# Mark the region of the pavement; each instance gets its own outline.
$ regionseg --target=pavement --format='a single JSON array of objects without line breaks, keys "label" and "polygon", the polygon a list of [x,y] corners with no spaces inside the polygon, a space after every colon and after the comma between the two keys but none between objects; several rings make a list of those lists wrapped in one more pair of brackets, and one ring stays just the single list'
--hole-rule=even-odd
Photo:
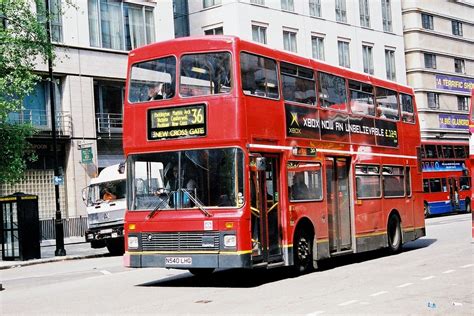
[{"label": "pavement", "polygon": [[0,255],[0,270],[30,265],[67,260],[74,260],[88,258],[102,257],[109,254],[107,248],[92,249],[90,243],[85,243],[84,237],[71,237],[64,239],[66,255],[64,256],[55,256],[56,245],[54,240],[48,240],[42,241],[40,245],[41,249],[41,258],[22,261],[18,260],[12,261],[3,261]]}]

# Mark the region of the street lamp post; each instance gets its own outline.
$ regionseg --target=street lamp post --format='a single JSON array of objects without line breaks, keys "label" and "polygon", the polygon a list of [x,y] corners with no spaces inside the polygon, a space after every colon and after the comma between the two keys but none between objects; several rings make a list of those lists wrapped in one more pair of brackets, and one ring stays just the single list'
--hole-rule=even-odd
[{"label": "street lamp post", "polygon": [[[52,132],[53,154],[54,177],[55,193],[55,231],[56,245],[55,256],[66,256],[66,251],[64,247],[64,232],[60,207],[59,192],[60,176],[58,163],[57,144],[55,99],[54,82],[52,60],[52,56],[48,54],[49,87],[50,95],[50,104],[51,120]],[[50,0],[45,0],[46,16],[46,27],[48,42],[51,44]]]}]

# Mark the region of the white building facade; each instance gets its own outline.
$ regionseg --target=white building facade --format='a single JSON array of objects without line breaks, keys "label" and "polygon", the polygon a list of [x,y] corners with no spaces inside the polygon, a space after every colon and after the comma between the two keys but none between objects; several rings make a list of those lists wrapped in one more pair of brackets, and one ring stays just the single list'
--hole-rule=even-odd
[{"label": "white building facade", "polygon": [[407,83],[414,88],[419,111],[422,140],[438,142],[463,142],[467,147],[468,141],[468,115],[471,91],[474,87],[474,1],[470,0],[449,1],[445,0],[428,1],[422,0],[403,0],[403,17],[405,40],[407,76]]},{"label": "white building facade", "polygon": [[[81,191],[99,171],[106,166],[124,161],[122,146],[122,112],[127,64],[128,50],[150,43],[174,38],[173,15],[173,1],[126,1],[82,0],[72,1],[74,6],[68,6],[64,0],[49,0],[53,12],[63,12],[53,16],[52,31],[52,38],[56,48],[57,56],[53,70],[55,81],[55,93],[58,154],[59,164],[64,176],[64,181],[60,186],[60,203],[63,218],[74,217],[86,214]],[[24,103],[24,110],[11,116],[12,121],[32,122],[40,131],[31,141],[38,156],[38,161],[30,164],[24,180],[15,186],[6,185],[0,186],[0,196],[18,192],[37,194],[39,198],[40,218],[53,218],[55,213],[54,174],[52,147],[50,101],[48,81],[46,80],[38,85],[35,91]],[[36,70],[45,78],[49,75],[46,65],[39,63]],[[90,148],[83,154],[82,148]],[[56,10],[60,6],[62,10]]]},{"label": "white building facade", "polygon": [[306,57],[319,59],[331,64],[338,65],[401,83],[406,84],[404,52],[403,29],[401,15],[401,5],[400,1],[383,0],[219,0],[188,0],[189,20],[189,32],[191,36],[197,35],[216,34],[237,35],[243,39],[257,41],[277,49],[290,51]]}]

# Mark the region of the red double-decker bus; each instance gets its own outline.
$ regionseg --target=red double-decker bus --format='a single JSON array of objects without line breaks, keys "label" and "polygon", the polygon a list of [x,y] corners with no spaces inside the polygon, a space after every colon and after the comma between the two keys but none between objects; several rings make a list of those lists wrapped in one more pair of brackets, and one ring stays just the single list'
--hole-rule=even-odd
[{"label": "red double-decker bus", "polygon": [[125,230],[126,248],[124,263],[130,267],[159,267],[188,269],[193,273],[207,273],[216,268],[241,268],[293,266],[300,272],[317,266],[317,261],[339,255],[385,248],[398,253],[403,243],[425,236],[422,191],[420,133],[414,96],[411,88],[267,47],[230,36],[208,37],[184,38],[150,45],[130,51],[124,119],[124,148],[127,158],[127,206]]},{"label": "red double-decker bus", "polygon": [[467,143],[451,142],[423,142],[422,147],[422,157],[424,200],[424,204],[425,216],[444,214],[458,212],[471,212],[471,176],[469,154],[469,148]]}]

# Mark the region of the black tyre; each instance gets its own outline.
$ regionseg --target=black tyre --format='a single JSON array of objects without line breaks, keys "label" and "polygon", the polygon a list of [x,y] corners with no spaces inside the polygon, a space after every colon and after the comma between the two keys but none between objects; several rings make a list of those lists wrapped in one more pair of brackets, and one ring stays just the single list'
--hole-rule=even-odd
[{"label": "black tyre", "polygon": [[390,253],[397,253],[401,251],[402,241],[402,237],[400,221],[398,217],[399,216],[393,215],[389,218],[387,229],[388,244],[388,248]]},{"label": "black tyre", "polygon": [[189,272],[194,275],[200,277],[204,276],[208,276],[212,274],[213,273],[215,269],[213,268],[192,268],[188,270],[190,271]]},{"label": "black tyre", "polygon": [[104,240],[92,240],[91,243],[91,248],[96,249],[102,248],[106,247],[106,244]]},{"label": "black tyre", "polygon": [[430,208],[427,202],[424,202],[424,214],[425,218],[427,218],[431,215]]},{"label": "black tyre", "polygon": [[123,255],[125,250],[124,247],[124,239],[122,238],[116,238],[114,239],[109,239],[106,241],[106,245],[108,250],[110,254],[115,256],[119,256]]},{"label": "black tyre", "polygon": [[310,272],[313,268],[313,241],[312,234],[309,233],[300,228],[295,234],[293,246],[294,246],[293,255],[294,253],[294,269],[296,273],[301,274]]}]

